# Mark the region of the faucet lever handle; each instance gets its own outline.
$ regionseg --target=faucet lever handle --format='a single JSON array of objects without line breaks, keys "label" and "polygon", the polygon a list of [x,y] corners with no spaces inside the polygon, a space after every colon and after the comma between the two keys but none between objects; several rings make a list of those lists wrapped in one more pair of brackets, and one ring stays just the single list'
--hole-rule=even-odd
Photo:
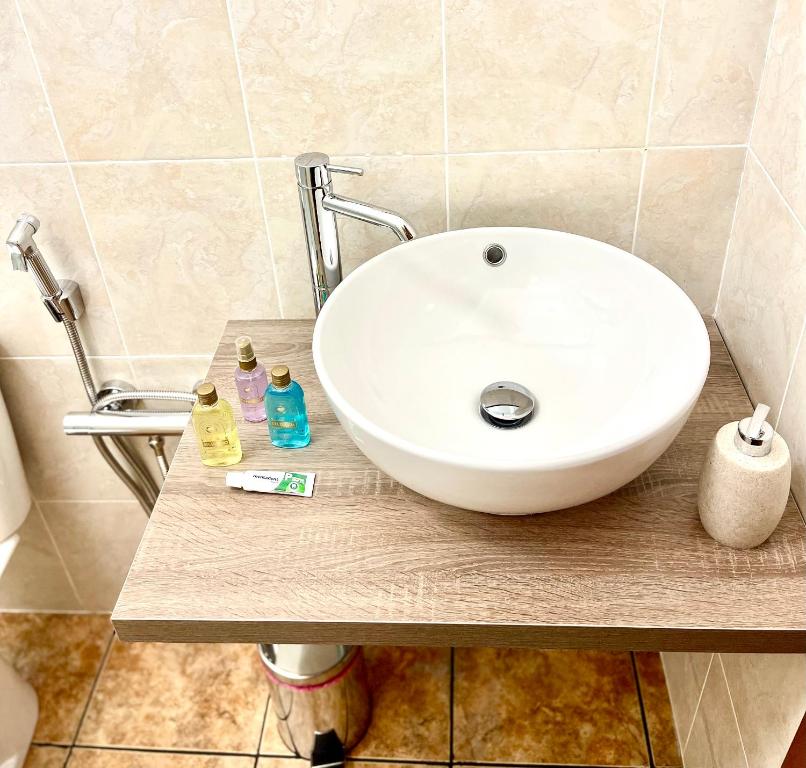
[{"label": "faucet lever handle", "polygon": [[364,171],[362,168],[349,166],[337,165],[328,163],[327,168],[332,172],[342,173],[352,175],[363,176]]}]

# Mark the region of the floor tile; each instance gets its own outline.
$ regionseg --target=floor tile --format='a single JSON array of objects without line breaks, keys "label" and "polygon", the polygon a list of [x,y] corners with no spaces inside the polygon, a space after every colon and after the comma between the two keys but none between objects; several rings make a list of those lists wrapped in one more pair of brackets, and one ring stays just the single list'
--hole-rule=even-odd
[{"label": "floor tile", "polygon": [[112,634],[108,615],[9,614],[0,614],[0,652],[37,691],[40,713],[34,736],[35,741],[55,743],[70,743],[73,739],[107,645]]},{"label": "floor tile", "polygon": [[23,768],[63,768],[69,751],[67,747],[39,746],[34,745],[29,750]]},{"label": "floor tile", "polygon": [[[351,752],[353,757],[358,758],[449,761],[450,723],[450,650],[446,648],[430,648],[365,646],[365,654],[373,703],[372,721],[363,739]],[[289,751],[280,740],[270,707],[261,747],[261,754],[288,755]]]},{"label": "floor tile", "polygon": [[645,718],[649,735],[651,752],[656,768],[680,768],[683,764],[678,745],[677,736],[660,654],[648,652],[636,652],[634,656],[639,679]]},{"label": "floor tile", "polygon": [[[310,761],[306,759],[286,757],[263,757],[258,761],[257,768],[303,768],[310,765]],[[377,762],[367,762],[347,760],[347,768],[410,768],[411,763]],[[420,762],[416,764],[419,768],[427,768],[432,765],[436,768],[436,764]]]},{"label": "floor tile", "polygon": [[164,749],[193,749],[205,751],[256,752],[267,699],[267,685],[260,666],[255,646],[226,644],[124,644],[116,639],[99,680],[77,740],[81,745],[141,747]]},{"label": "floor tile", "polygon": [[185,754],[162,752],[146,752],[100,749],[79,748],[74,750],[66,768],[252,768],[255,759],[250,756],[236,756]]},{"label": "floor tile", "polygon": [[554,651],[482,648],[478,649],[457,649],[455,654],[454,725],[455,761],[474,761],[592,765],[645,766],[649,764],[630,654],[592,651]]}]

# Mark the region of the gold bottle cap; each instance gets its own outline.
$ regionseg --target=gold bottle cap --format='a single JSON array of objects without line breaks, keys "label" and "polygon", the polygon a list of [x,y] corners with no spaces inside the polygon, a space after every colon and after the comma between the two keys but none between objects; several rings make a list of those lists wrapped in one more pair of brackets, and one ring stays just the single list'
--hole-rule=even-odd
[{"label": "gold bottle cap", "polygon": [[196,393],[200,404],[205,405],[214,405],[218,400],[218,396],[214,385],[209,382],[204,382],[197,388]]},{"label": "gold bottle cap", "polygon": [[257,364],[250,336],[242,336],[237,338],[235,342],[239,367],[244,370],[251,370],[255,368]]},{"label": "gold bottle cap", "polygon": [[283,365],[276,366],[271,369],[271,376],[273,385],[277,387],[287,387],[291,382],[290,372],[287,366]]}]

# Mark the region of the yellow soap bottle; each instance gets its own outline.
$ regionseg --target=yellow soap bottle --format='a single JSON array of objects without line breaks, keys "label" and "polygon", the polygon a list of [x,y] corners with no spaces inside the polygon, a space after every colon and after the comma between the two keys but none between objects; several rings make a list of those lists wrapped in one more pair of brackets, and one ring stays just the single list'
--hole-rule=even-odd
[{"label": "yellow soap bottle", "polygon": [[196,389],[197,401],[193,407],[191,417],[198,440],[201,459],[204,464],[210,466],[227,466],[241,462],[242,450],[232,409],[226,400],[219,399],[214,385],[206,381]]}]

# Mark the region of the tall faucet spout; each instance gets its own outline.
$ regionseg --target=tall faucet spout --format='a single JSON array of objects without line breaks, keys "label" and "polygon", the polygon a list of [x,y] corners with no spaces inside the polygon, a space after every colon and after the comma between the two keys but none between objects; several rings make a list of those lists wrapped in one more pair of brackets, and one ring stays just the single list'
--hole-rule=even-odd
[{"label": "tall faucet spout", "polygon": [[328,155],[317,152],[310,152],[295,157],[295,170],[312,283],[315,312],[319,314],[325,302],[342,281],[342,265],[337,222],[337,214],[389,229],[403,242],[414,239],[416,235],[414,227],[400,215],[392,211],[333,193],[332,173],[363,175],[363,169],[331,164]]},{"label": "tall faucet spout", "polygon": [[389,228],[403,243],[417,237],[414,227],[400,215],[390,210],[374,206],[363,202],[333,194],[328,194],[323,197],[323,207],[327,210],[368,223]]}]

